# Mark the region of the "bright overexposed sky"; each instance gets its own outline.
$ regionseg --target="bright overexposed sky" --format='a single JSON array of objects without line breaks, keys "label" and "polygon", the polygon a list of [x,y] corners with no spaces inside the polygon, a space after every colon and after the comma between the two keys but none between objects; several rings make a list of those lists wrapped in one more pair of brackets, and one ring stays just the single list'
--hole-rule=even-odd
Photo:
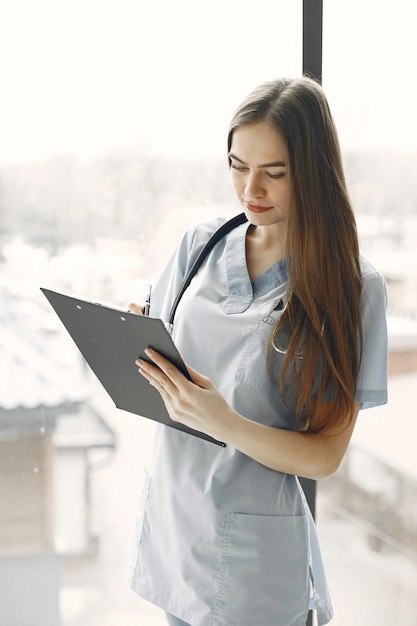
[{"label": "bright overexposed sky", "polygon": [[[302,70],[302,0],[155,0],[0,0],[0,160],[41,158],[56,153],[93,154],[127,148],[165,156],[223,156],[228,120],[240,101],[257,83],[282,75],[300,75]],[[417,3],[413,0],[324,0],[324,44],[323,83],[337,122],[342,143],[346,148],[391,147],[409,150],[417,149],[417,90],[413,74],[417,51],[414,29],[417,22]]]}]

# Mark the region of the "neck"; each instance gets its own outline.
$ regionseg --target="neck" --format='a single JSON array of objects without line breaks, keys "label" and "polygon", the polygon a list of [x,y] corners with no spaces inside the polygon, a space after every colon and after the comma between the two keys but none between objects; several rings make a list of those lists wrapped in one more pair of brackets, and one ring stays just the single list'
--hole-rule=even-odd
[{"label": "neck", "polygon": [[258,253],[276,251],[278,258],[277,260],[285,255],[285,225],[280,223],[267,226],[251,226],[248,232],[248,239],[250,240],[250,244],[256,249]]},{"label": "neck", "polygon": [[284,233],[275,225],[275,229],[270,226],[252,226],[249,228],[246,240],[246,257],[248,270],[251,280],[252,280],[285,256],[285,246]]}]

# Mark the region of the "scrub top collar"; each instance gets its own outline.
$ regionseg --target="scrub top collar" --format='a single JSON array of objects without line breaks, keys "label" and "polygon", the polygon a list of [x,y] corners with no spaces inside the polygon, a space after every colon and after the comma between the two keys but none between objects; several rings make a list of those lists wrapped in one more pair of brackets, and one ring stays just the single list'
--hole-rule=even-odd
[{"label": "scrub top collar", "polygon": [[246,233],[251,224],[245,223],[230,232],[226,239],[226,269],[229,294],[220,306],[226,314],[241,313],[247,310],[254,300],[266,294],[276,288],[288,282],[287,266],[285,258],[275,263],[253,281],[250,280],[246,260]]}]

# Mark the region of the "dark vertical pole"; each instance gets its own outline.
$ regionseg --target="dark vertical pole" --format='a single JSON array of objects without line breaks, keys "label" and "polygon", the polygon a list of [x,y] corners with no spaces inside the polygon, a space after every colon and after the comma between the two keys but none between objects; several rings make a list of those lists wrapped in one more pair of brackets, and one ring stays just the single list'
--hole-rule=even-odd
[{"label": "dark vertical pole", "polygon": [[[322,77],[322,42],[323,20],[323,0],[303,0],[303,75],[307,75],[321,83]],[[301,483],[303,488],[314,519],[316,515],[316,482],[308,479],[301,479]]]},{"label": "dark vertical pole", "polygon": [[[322,43],[323,21],[323,0],[303,0],[303,46],[302,73],[322,83]],[[302,478],[301,483],[313,517],[316,518],[316,482],[313,480]],[[310,610],[306,626],[312,626],[313,622],[313,612]]]},{"label": "dark vertical pole", "polygon": [[307,75],[321,83],[322,79],[322,43],[323,21],[323,0],[303,0],[303,75]]},{"label": "dark vertical pole", "polygon": [[[303,0],[303,65],[302,69],[303,75],[307,75],[321,83],[322,79],[322,41],[323,19],[323,0]],[[302,478],[301,482],[309,505],[314,518],[316,514],[316,485],[315,481]]]}]

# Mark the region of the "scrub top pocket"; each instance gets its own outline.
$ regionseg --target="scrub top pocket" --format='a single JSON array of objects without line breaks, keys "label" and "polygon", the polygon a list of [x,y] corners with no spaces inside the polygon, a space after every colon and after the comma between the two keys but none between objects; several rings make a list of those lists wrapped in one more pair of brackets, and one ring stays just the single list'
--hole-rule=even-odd
[{"label": "scrub top pocket", "polygon": [[[217,585],[217,593],[213,624],[236,626],[305,626],[308,612],[310,590],[308,557],[309,553],[307,520],[306,516],[270,516],[227,513],[226,518]],[[270,573],[267,579],[261,573],[266,571]]]}]

